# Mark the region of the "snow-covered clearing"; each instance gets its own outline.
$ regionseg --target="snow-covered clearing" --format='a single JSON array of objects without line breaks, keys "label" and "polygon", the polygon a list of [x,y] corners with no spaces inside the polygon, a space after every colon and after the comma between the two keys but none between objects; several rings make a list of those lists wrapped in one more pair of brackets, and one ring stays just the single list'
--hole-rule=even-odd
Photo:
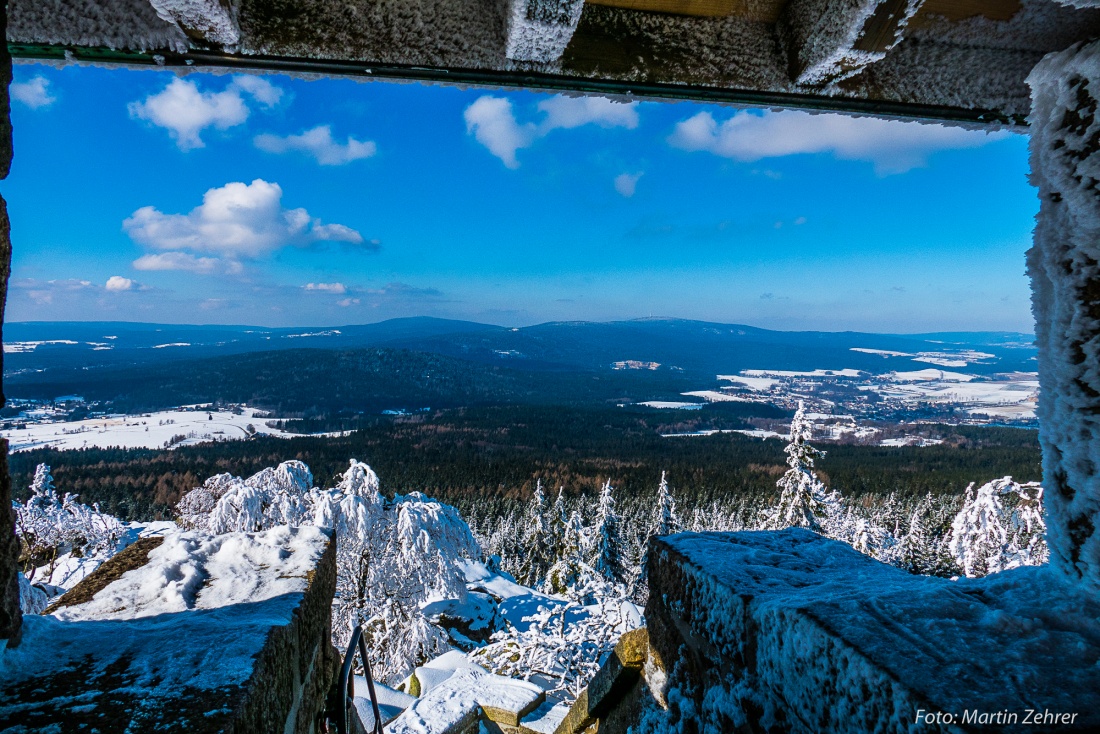
[{"label": "snow-covered clearing", "polygon": [[735,375],[718,375],[717,379],[721,381],[728,381],[745,387],[754,391],[769,391],[781,382],[777,379],[764,377],[754,377]]},{"label": "snow-covered clearing", "polygon": [[267,422],[278,419],[256,417],[257,409],[244,407],[241,411],[195,409],[186,407],[144,414],[112,416],[73,421],[28,424],[25,428],[0,430],[0,435],[8,439],[12,452],[26,451],[47,446],[62,450],[94,447],[153,448],[188,445],[202,442],[245,439],[250,436],[249,425],[258,434],[289,438],[299,435],[268,427]]},{"label": "snow-covered clearing", "polygon": [[974,375],[934,369],[923,369],[925,370],[893,372],[886,376],[886,379],[897,382],[916,382],[927,381],[954,382],[968,382],[975,379]]},{"label": "snow-covered clearing", "polygon": [[[1037,376],[1026,374],[1027,379],[1009,379],[962,381],[956,379],[956,373],[943,373],[951,377],[947,379],[934,378],[911,381],[861,386],[860,390],[874,391],[884,397],[907,403],[927,402],[959,405],[972,415],[984,415],[1015,419],[1034,418],[1039,386]],[[895,378],[903,374],[913,375],[918,373],[894,373]],[[928,370],[921,372],[937,372],[939,370]],[[962,376],[972,380],[972,376]]]},{"label": "snow-covered clearing", "polygon": [[709,402],[752,402],[744,397],[729,394],[712,390],[689,391],[681,394],[685,396],[701,398]]},{"label": "snow-covered clearing", "polygon": [[863,374],[860,370],[846,368],[845,369],[835,370],[817,369],[809,371],[762,370],[757,369],[743,370],[741,374],[752,377],[842,377],[855,378]]},{"label": "snow-covered clearing", "polygon": [[658,409],[675,409],[698,410],[704,407],[702,403],[667,401],[646,401],[639,404],[648,407]]},{"label": "snow-covered clearing", "polygon": [[44,340],[40,341],[6,342],[3,345],[3,353],[22,353],[33,352],[38,346],[45,345],[76,345],[78,342],[70,340]]}]

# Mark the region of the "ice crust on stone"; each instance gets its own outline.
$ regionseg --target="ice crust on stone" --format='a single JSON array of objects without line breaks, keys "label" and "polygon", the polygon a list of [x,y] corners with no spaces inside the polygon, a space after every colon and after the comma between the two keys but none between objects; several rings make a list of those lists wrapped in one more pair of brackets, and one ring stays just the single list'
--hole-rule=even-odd
[{"label": "ice crust on stone", "polygon": [[661,564],[675,563],[684,573],[683,588],[668,591],[661,604],[694,610],[685,619],[693,633],[724,660],[751,660],[744,668],[720,670],[718,659],[704,661],[703,710],[696,710],[682,673],[672,669],[663,693],[673,714],[660,714],[661,726],[642,731],[680,731],[684,717],[693,716],[700,730],[732,730],[758,714],[765,730],[792,728],[787,711],[799,711],[798,732],[896,731],[899,720],[915,714],[914,703],[927,703],[932,710],[1019,710],[1022,701],[1029,707],[1076,712],[1100,701],[1100,600],[1045,567],[1020,567],[979,579],[952,580],[914,575],[871,560],[846,546],[798,528],[779,532],[685,533],[659,540]]},{"label": "ice crust on stone", "polygon": [[1100,43],[1094,42],[1047,55],[1028,77],[1034,102],[1029,120],[1032,183],[1039,188],[1040,208],[1028,261],[1041,384],[1037,414],[1042,427],[1043,485],[1046,489],[1048,536],[1052,566],[1095,588],[1100,588],[1100,478],[1097,468],[1100,439],[1100,317],[1096,312],[1095,284],[1100,280],[1100,200],[1096,193],[1100,174],[1100,119],[1095,112],[1100,94]]},{"label": "ice crust on stone", "polygon": [[182,29],[198,34],[201,40],[225,47],[236,45],[240,39],[240,33],[235,19],[234,5],[227,0],[150,0],[159,17],[169,22],[178,24]]},{"label": "ice crust on stone", "polygon": [[506,54],[507,58],[518,61],[539,62],[545,64],[555,62],[561,57],[573,35],[584,6],[584,0],[506,0],[508,6]]},{"label": "ice crust on stone", "polygon": [[149,0],[17,0],[9,4],[8,37],[45,44],[73,45],[145,51],[168,50],[183,52],[188,48],[187,38],[177,25],[161,18]]}]

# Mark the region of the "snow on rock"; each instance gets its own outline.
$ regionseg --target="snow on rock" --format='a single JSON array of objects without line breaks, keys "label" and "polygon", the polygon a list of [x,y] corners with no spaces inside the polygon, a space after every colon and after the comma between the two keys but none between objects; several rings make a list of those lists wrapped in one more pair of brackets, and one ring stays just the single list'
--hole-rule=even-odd
[{"label": "snow on rock", "polygon": [[146,564],[125,574],[84,603],[60,608],[53,615],[62,620],[125,620],[197,609],[213,609],[245,604],[303,592],[310,572],[315,568],[330,541],[330,535],[319,528],[281,526],[257,533],[231,533],[213,536],[187,531],[165,534],[163,543],[150,553]]},{"label": "snow on rock", "polygon": [[[693,731],[731,731],[739,729],[812,732],[909,731],[919,709],[962,715],[968,710],[1025,712],[1025,708],[1077,714],[1075,724],[1090,731],[1100,725],[1100,600],[1044,567],[1015,568],[983,579],[952,580],[914,575],[872,560],[845,545],[800,528],[777,532],[687,533],[655,539],[650,568],[651,585],[664,591],[651,596],[647,612],[651,646],[665,666],[661,676],[646,676],[669,710],[653,706],[647,717],[662,724],[642,731],[677,731],[690,720]],[[1035,728],[1022,725],[999,731],[1030,731]]]},{"label": "snow on rock", "polygon": [[511,713],[516,721],[528,712],[533,710],[544,700],[543,690],[534,684],[494,675],[475,666],[458,669],[446,681],[418,699],[386,728],[389,734],[441,734],[452,731],[461,731],[476,720],[480,710],[484,710],[488,718],[498,720],[503,712]]},{"label": "snow on rock", "polygon": [[1046,489],[1048,539],[1053,566],[1100,589],[1100,419],[1100,315],[1096,307],[1100,268],[1100,199],[1096,194],[1100,171],[1100,118],[1096,113],[1100,92],[1100,42],[1091,42],[1045,56],[1028,77],[1033,101],[1030,122],[1031,181],[1039,188],[1040,206],[1032,248],[1028,254],[1028,270],[1031,278],[1041,387],[1037,413],[1041,428],[1040,439],[1043,451],[1043,485]]},{"label": "snow on rock", "polygon": [[0,651],[0,731],[147,731],[188,732],[293,730],[296,712],[311,721],[320,700],[299,692],[321,684],[273,674],[279,665],[320,671],[333,660],[323,660],[328,644],[328,606],[335,578],[330,534],[318,528],[279,528],[255,534],[237,533],[214,537],[191,532],[169,533],[143,560],[139,553],[120,565],[121,575],[87,598],[59,608],[53,615],[25,617],[21,645]]},{"label": "snow on rock", "polygon": [[[374,682],[374,689],[381,717],[384,725],[389,723],[416,701],[416,697],[388,687],[378,682]],[[374,732],[374,719],[373,708],[369,695],[369,687],[365,678],[358,676],[354,676],[354,693],[353,704],[357,713],[367,732]]]}]

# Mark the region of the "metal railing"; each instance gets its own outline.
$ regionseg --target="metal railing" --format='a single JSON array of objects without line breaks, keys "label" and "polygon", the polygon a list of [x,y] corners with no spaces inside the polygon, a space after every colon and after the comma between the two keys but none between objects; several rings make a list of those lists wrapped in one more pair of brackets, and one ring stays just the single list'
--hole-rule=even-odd
[{"label": "metal railing", "polygon": [[374,722],[372,734],[383,734],[383,724],[368,658],[362,627],[355,626],[342,665],[339,681],[340,691],[335,723],[338,734],[355,734],[349,726],[349,709],[354,710],[354,660],[357,650],[361,659],[373,712]]}]

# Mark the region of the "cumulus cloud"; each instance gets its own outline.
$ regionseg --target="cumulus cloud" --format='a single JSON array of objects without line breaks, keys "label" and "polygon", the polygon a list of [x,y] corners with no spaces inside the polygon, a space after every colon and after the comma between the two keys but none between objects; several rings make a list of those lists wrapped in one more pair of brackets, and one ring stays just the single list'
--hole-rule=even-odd
[{"label": "cumulus cloud", "polygon": [[625,173],[621,174],[614,179],[614,186],[617,192],[628,199],[633,196],[636,190],[636,184],[643,174],[640,172],[636,174],[631,174]]},{"label": "cumulus cloud", "polygon": [[134,242],[161,252],[143,256],[133,263],[138,270],[183,270],[203,274],[240,272],[242,259],[256,259],[285,246],[306,246],[320,242],[340,242],[377,249],[375,240],[367,243],[359,232],[343,224],[325,224],[310,215],[304,208],[284,209],[281,202],[283,192],[278,184],[256,179],[251,183],[235,182],[206,191],[202,204],[186,214],[166,214],[151,206],[141,207],[123,222],[123,228]]},{"label": "cumulus cloud", "polygon": [[33,109],[48,107],[56,101],[56,97],[49,95],[49,80],[41,76],[36,76],[25,82],[14,82],[10,84],[9,91],[11,98]]},{"label": "cumulus cloud", "polygon": [[556,95],[539,103],[537,108],[546,114],[546,118],[540,127],[547,132],[554,129],[570,129],[589,124],[595,124],[605,128],[620,127],[635,129],[640,124],[635,102],[621,103],[603,97],[593,96],[570,97]]},{"label": "cumulus cloud", "polygon": [[140,284],[134,280],[118,275],[110,277],[106,282],[105,286],[105,290],[109,292],[121,292],[137,290],[141,288]]},{"label": "cumulus cloud", "polygon": [[262,134],[255,137],[253,141],[256,147],[269,153],[280,154],[297,151],[311,155],[321,166],[344,165],[354,161],[371,157],[376,153],[377,147],[373,141],[361,141],[349,136],[346,143],[340,143],[333,139],[330,126],[322,125],[296,135],[282,137],[272,134]]},{"label": "cumulus cloud", "polygon": [[638,124],[637,103],[618,103],[602,97],[566,97],[557,95],[539,103],[538,108],[545,116],[541,123],[528,122],[518,123],[511,100],[485,95],[473,102],[464,112],[467,132],[511,169],[519,168],[516,151],[526,148],[555,129],[571,129],[592,123],[607,128],[615,127],[636,128]]},{"label": "cumulus cloud", "polygon": [[144,101],[134,102],[127,107],[132,118],[143,120],[167,130],[181,151],[204,147],[201,133],[210,128],[225,130],[244,123],[250,115],[249,99],[267,109],[273,106],[282,98],[283,91],[264,79],[252,76],[238,76],[233,79],[224,90],[217,92],[200,90],[194,81],[175,78],[160,92],[149,96]]},{"label": "cumulus cloud", "polygon": [[689,151],[704,151],[735,160],[747,162],[799,154],[828,152],[840,159],[870,161],[878,175],[898,174],[925,165],[930,154],[940,150],[980,147],[1011,134],[1005,131],[986,133],[941,125],[894,121],[836,114],[811,114],[800,110],[759,113],[741,112],[719,124],[709,112],[701,112],[677,124],[668,141],[672,146]]},{"label": "cumulus cloud", "polygon": [[337,301],[337,305],[344,308],[357,305],[361,302],[359,298],[345,298]]},{"label": "cumulus cloud", "polygon": [[531,123],[520,125],[515,118],[511,100],[489,96],[481,96],[464,111],[464,117],[468,134],[474,134],[476,140],[502,161],[506,167],[513,169],[518,168],[519,164],[515,157],[517,149],[529,147],[533,142],[537,133],[535,125]]},{"label": "cumulus cloud", "polygon": [[343,284],[338,282],[332,283],[314,283],[310,282],[303,286],[304,290],[311,292],[318,292],[343,295],[347,292],[347,287]]}]

